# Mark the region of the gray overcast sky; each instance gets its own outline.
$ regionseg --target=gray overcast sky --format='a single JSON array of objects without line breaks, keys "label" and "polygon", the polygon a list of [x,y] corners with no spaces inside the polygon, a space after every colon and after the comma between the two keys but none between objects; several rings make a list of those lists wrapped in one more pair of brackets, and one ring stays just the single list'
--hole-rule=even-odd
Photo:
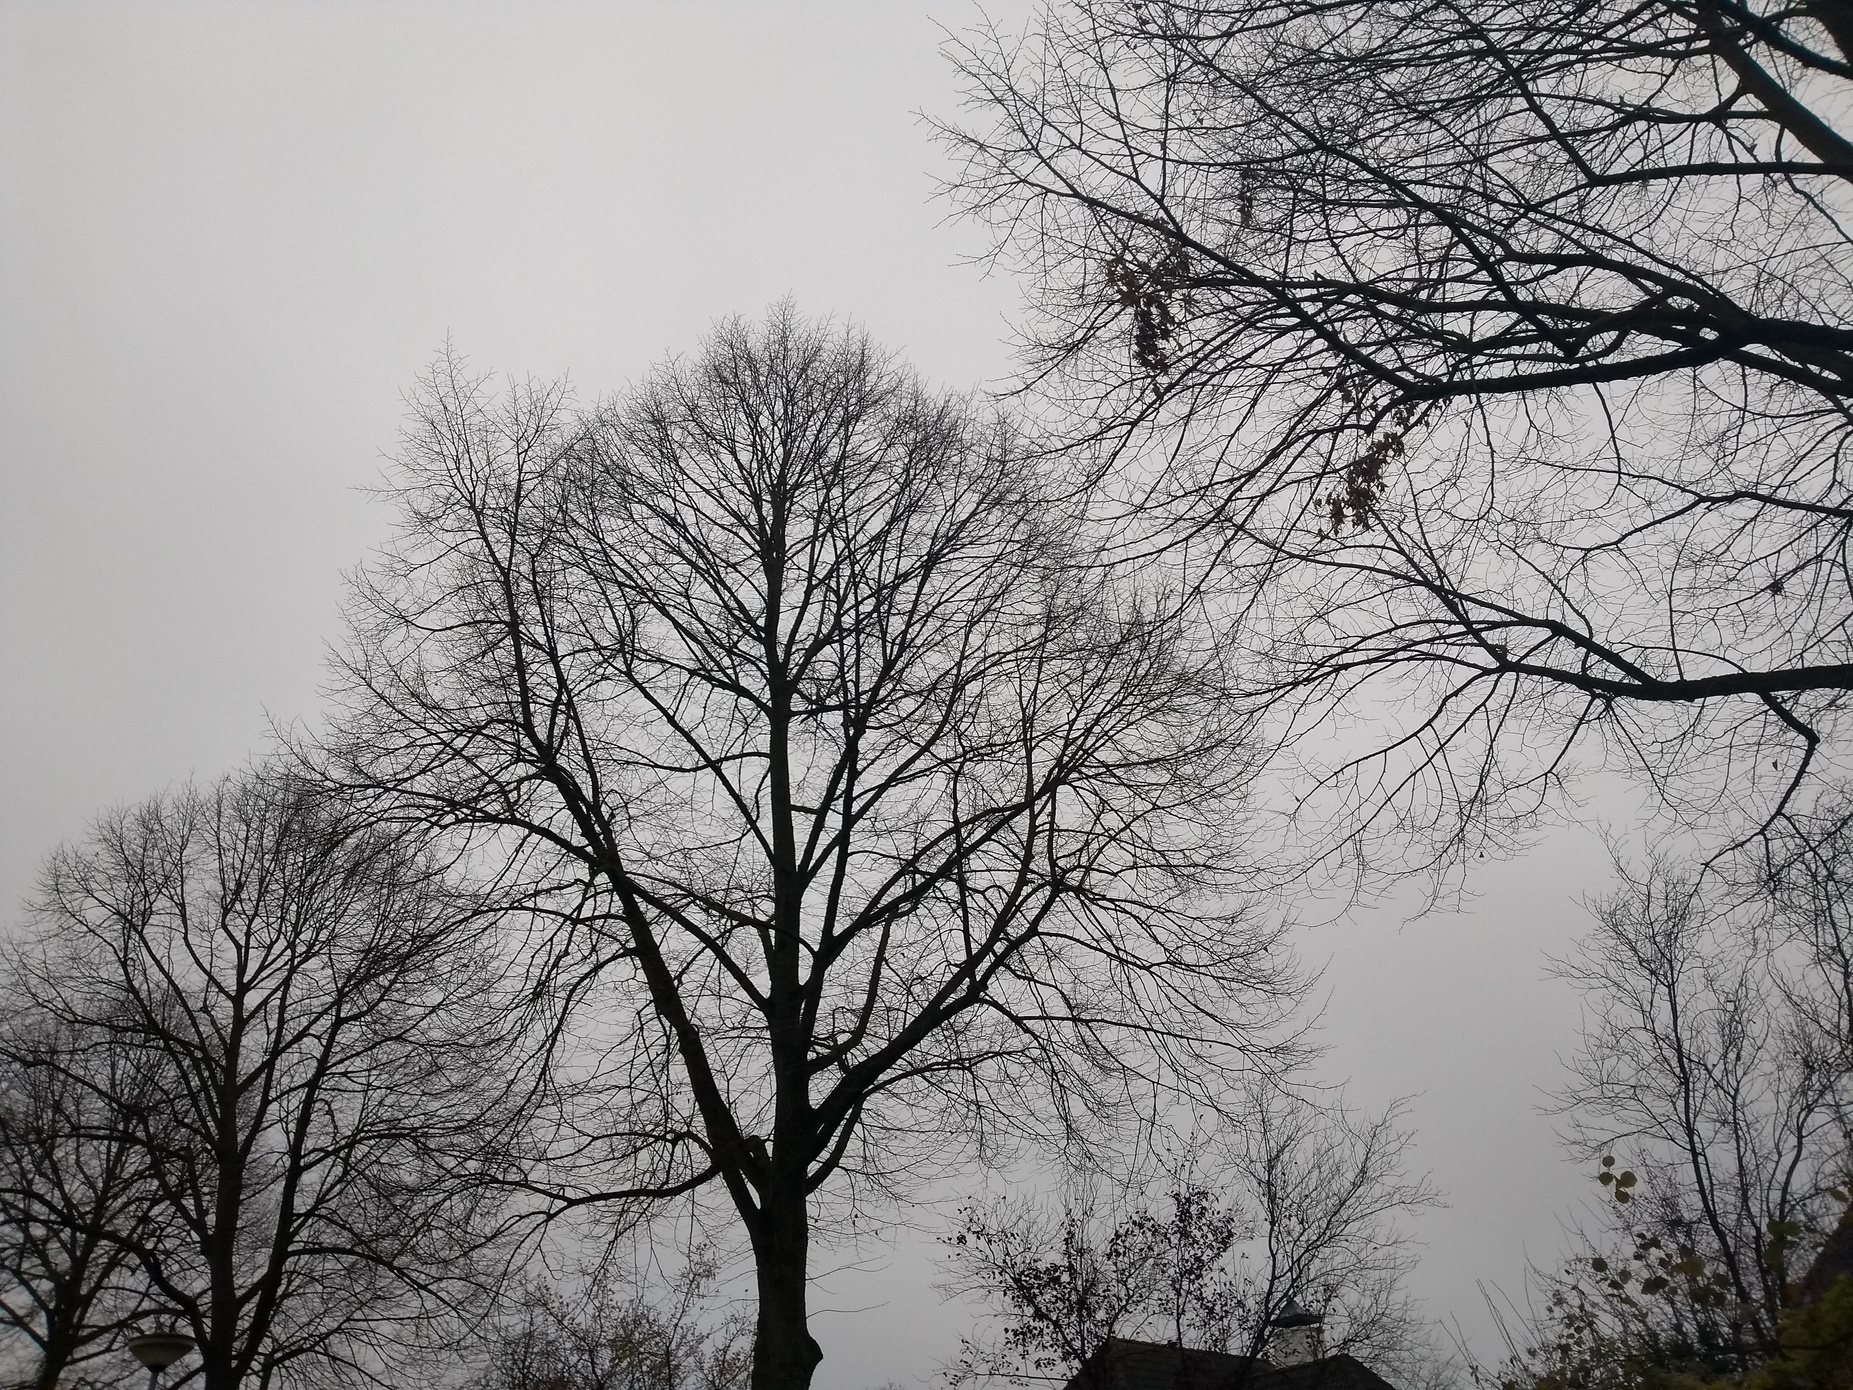
[{"label": "gray overcast sky", "polygon": [[[961,28],[978,14],[968,3],[547,3],[83,4],[0,0],[0,874],[0,902],[18,903],[43,855],[104,806],[232,767],[262,746],[269,722],[314,717],[323,646],[337,636],[341,578],[384,534],[389,514],[363,494],[393,442],[403,390],[449,335],[477,366],[515,375],[570,375],[588,396],[616,388],[665,351],[690,347],[713,319],[792,295],[803,310],[852,316],[938,381],[962,386],[1002,377],[1014,286],[959,263],[977,243],[929,200],[935,155],[914,112],[948,110],[954,97],[936,23]],[[1558,1156],[1536,1104],[1572,1040],[1576,1002],[1542,970],[1582,926],[1577,894],[1602,887],[1606,864],[1592,834],[1566,829],[1523,861],[1487,869],[1471,911],[1404,924],[1388,909],[1310,935],[1308,954],[1326,960],[1328,1067],[1371,1103],[1411,1094],[1421,1153],[1452,1204],[1419,1223],[1428,1250],[1417,1284],[1435,1313],[1483,1328],[1475,1280],[1517,1286],[1525,1258],[1556,1255],[1560,1215],[1588,1183]],[[953,1350],[964,1315],[932,1294],[931,1245],[911,1238],[867,1267],[826,1279],[822,1317],[820,1390],[926,1382]]]}]

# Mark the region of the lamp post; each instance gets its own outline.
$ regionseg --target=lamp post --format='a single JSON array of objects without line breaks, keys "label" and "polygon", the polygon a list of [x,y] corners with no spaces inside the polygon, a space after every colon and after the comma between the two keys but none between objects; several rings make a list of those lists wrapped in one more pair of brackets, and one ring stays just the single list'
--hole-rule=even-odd
[{"label": "lamp post", "polygon": [[127,1343],[128,1349],[150,1372],[149,1390],[155,1390],[162,1371],[193,1350],[196,1344],[193,1336],[178,1330],[147,1332],[130,1338]]}]

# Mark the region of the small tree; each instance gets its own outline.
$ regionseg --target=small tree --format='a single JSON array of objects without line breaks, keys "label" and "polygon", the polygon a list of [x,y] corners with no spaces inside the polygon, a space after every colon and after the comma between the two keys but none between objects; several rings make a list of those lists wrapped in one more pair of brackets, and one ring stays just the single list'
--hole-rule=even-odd
[{"label": "small tree", "polygon": [[[368,828],[280,779],[258,775],[169,796],[102,818],[87,843],[59,851],[47,865],[34,915],[36,934],[17,961],[26,1007],[77,1045],[50,1055],[57,1085],[80,1093],[90,1127],[149,1189],[142,1204],[96,1231],[113,1259],[132,1261],[143,1295],[193,1333],[206,1390],[377,1377],[393,1364],[404,1331],[466,1289],[470,1196],[450,1179],[489,1119],[498,1046],[468,904],[403,836]],[[123,1057],[133,1085],[90,1064],[101,1053]]]},{"label": "small tree", "polygon": [[1271,1321],[1292,1301],[1324,1311],[1328,1349],[1399,1365],[1409,1363],[1423,1342],[1413,1307],[1400,1285],[1412,1262],[1395,1218],[1436,1200],[1427,1184],[1400,1171],[1408,1140],[1389,1115],[1369,1120],[1254,1091],[1247,1126],[1219,1160],[1205,1164],[1206,1149],[1172,1176],[1173,1187],[1156,1212],[1138,1197],[1104,1204],[1086,1184],[1070,1190],[1057,1211],[1037,1202],[967,1207],[945,1242],[952,1271],[949,1289],[982,1302],[997,1325],[997,1336],[966,1341],[952,1377],[958,1382],[1064,1383],[1111,1337],[1131,1337],[1254,1357],[1267,1352]]},{"label": "small tree", "polygon": [[716,1270],[712,1262],[697,1255],[657,1300],[650,1297],[639,1279],[631,1291],[621,1290],[608,1263],[590,1271],[576,1291],[543,1283],[526,1284],[492,1332],[488,1366],[470,1383],[472,1390],[745,1390],[751,1368],[751,1320],[737,1313],[715,1321],[701,1316]]},{"label": "small tree", "polygon": [[695,358],[661,367],[623,400],[580,414],[558,388],[520,388],[498,403],[448,358],[423,382],[396,478],[403,539],[360,583],[337,737],[313,756],[323,775],[386,815],[455,832],[503,889],[559,923],[532,968],[560,1065],[577,1035],[590,1076],[558,1116],[579,1173],[563,1172],[554,1200],[638,1208],[716,1187],[751,1248],[758,1280],[755,1390],[802,1390],[822,1354],[807,1326],[813,1219],[895,1191],[933,1159],[1061,1133],[1077,1117],[1121,1113],[1144,1097],[1183,1092],[1215,1107],[1241,1048],[1258,1049],[1291,989],[1271,931],[1229,906],[1238,875],[1245,744],[1223,701],[1221,664],[1200,630],[1162,596],[1075,566],[1089,538],[1055,508],[1010,428],[959,397],[932,394],[866,342],[779,309],[762,327],[724,323]]}]

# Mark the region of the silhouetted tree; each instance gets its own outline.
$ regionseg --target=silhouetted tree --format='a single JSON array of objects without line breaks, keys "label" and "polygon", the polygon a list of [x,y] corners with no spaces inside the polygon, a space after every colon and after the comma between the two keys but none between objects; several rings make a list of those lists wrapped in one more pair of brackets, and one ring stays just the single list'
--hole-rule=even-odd
[{"label": "silhouetted tree", "polygon": [[452,830],[507,893],[559,922],[534,964],[537,998],[587,1063],[557,1117],[583,1175],[559,1182],[554,1201],[640,1207],[717,1186],[751,1249],[757,1276],[755,1390],[805,1386],[822,1353],[808,1331],[806,1293],[814,1219],[895,1190],[925,1164],[1179,1092],[1218,1105],[1237,1047],[1258,1047],[1290,989],[1272,932],[1232,909],[1246,755],[1214,650],[1162,595],[1088,574],[1071,563],[1087,537],[1053,507],[1009,428],[961,398],[930,393],[857,334],[808,323],[782,308],[763,325],[722,324],[694,358],[663,365],[622,401],[581,414],[557,387],[523,387],[496,401],[448,358],[423,381],[396,477],[403,538],[362,580],[341,681],[345,712],[320,764],[323,774],[385,815]]},{"label": "silhouetted tree", "polygon": [[1747,0],[1057,0],[1019,41],[989,30],[953,46],[972,114],[947,136],[962,164],[952,195],[996,231],[996,255],[1030,285],[1029,372],[1103,447],[1131,510],[1217,562],[1257,657],[1252,686],[1307,764],[1289,789],[1355,849],[1412,836],[1441,858],[1508,841],[1587,751],[1645,771],[1675,813],[1774,826],[1840,730],[1852,676],[1847,448],[1853,437],[1853,266],[1852,12],[1842,0],[1776,5]]},{"label": "silhouetted tree", "polygon": [[[80,1096],[87,1125],[148,1187],[127,1221],[110,1220],[98,1233],[113,1259],[132,1263],[146,1301],[179,1321],[198,1341],[199,1373],[207,1390],[388,1378],[419,1318],[444,1313],[469,1286],[474,1189],[458,1182],[493,1115],[500,1047],[473,907],[403,835],[368,827],[276,776],[259,774],[165,797],[102,818],[86,842],[57,852],[44,871],[30,939],[16,960],[22,1007],[75,1045],[47,1055],[59,1085]],[[98,1053],[124,1059],[121,1068],[101,1072],[88,1061]],[[56,1185],[79,1177],[61,1166],[46,1175]]]}]

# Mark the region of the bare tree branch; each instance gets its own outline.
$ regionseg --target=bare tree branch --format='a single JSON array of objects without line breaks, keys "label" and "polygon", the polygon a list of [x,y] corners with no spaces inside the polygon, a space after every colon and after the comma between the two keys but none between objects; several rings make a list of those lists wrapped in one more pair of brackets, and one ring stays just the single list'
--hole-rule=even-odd
[{"label": "bare tree branch", "polygon": [[[1835,754],[1852,674],[1846,465],[1853,366],[1847,34],[1840,7],[1706,0],[1618,3],[1408,0],[1070,0],[1050,7],[1021,41],[983,30],[949,47],[966,83],[971,117],[943,134],[962,164],[950,195],[995,231],[994,255],[1030,284],[1026,376],[1096,445],[1135,549],[1170,544],[1229,608],[1229,641],[1255,650],[1308,823],[1365,862],[1393,851],[1439,866],[1521,835],[1574,769],[1613,760],[1645,776],[1671,813],[1710,828],[1776,830]],[[1495,692],[1471,720],[1433,720],[1471,682]],[[1355,739],[1331,740],[1333,715],[1365,719]]]}]

